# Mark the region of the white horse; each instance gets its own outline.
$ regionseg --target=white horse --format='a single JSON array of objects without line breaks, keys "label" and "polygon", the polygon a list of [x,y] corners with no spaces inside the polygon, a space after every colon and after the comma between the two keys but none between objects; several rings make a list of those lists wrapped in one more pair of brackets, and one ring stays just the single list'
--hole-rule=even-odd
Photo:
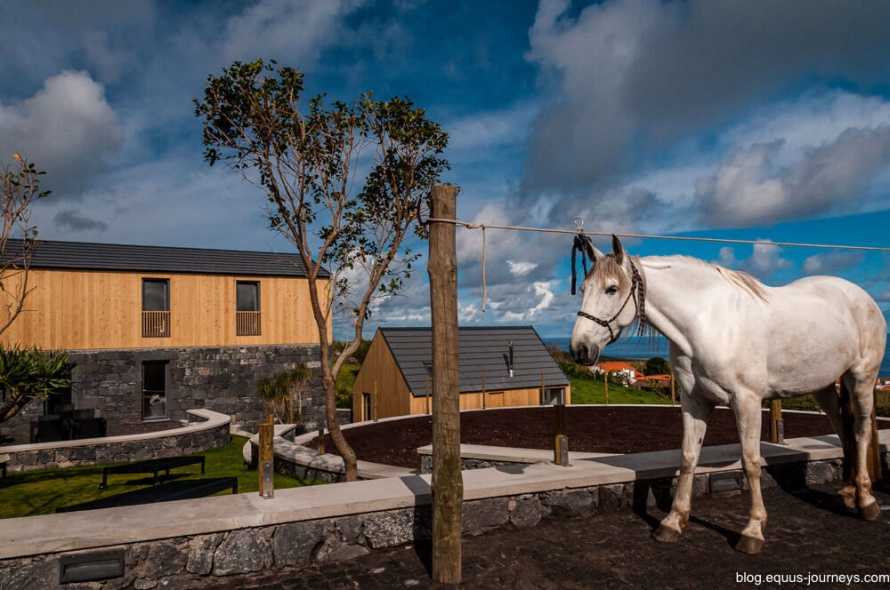
[{"label": "white horse", "polygon": [[[856,445],[845,446],[845,465],[853,475],[842,493],[849,507],[856,507],[864,520],[876,520],[881,511],[872,492],[865,457],[871,437],[874,388],[886,344],[887,325],[878,306],[864,290],[840,278],[811,276],[782,287],[767,287],[749,275],[684,256],[631,258],[614,236],[611,255],[604,255],[585,240],[593,266],[582,285],[583,297],[569,347],[576,362],[594,365],[602,348],[617,339],[621,330],[637,319],[647,322],[670,341],[670,361],[683,393],[681,400],[683,427],[682,452],[679,480],[671,510],[652,535],[660,541],[676,542],[690,515],[692,483],[708,419],[716,404],[728,405],[735,413],[740,437],[743,465],[751,493],[751,517],[735,548],[746,553],[760,553],[764,542],[763,531],[767,517],[762,498],[760,442],[762,400],[813,394],[842,438],[846,421],[851,422]],[[840,407],[852,395],[852,419]],[[834,385],[839,377],[842,387],[840,400]]]}]

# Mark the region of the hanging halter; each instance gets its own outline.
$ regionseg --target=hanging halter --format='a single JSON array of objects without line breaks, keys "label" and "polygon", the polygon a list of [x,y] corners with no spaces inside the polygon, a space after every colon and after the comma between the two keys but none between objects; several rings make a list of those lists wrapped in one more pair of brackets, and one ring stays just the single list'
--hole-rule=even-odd
[{"label": "hanging halter", "polygon": [[[646,322],[645,309],[645,284],[641,274],[630,256],[628,260],[631,268],[632,287],[618,311],[608,320],[596,317],[581,310],[577,311],[578,316],[592,321],[608,329],[610,336],[609,344],[615,342],[620,335],[620,328],[616,335],[611,325],[624,310],[631,299],[634,299],[637,310],[635,316],[640,318],[639,329],[639,335],[643,334]],[[588,245],[592,246],[589,237],[580,233],[575,236],[572,251],[572,283],[571,294],[576,294],[576,250],[582,250],[582,263],[585,275],[587,274],[586,254]]]}]

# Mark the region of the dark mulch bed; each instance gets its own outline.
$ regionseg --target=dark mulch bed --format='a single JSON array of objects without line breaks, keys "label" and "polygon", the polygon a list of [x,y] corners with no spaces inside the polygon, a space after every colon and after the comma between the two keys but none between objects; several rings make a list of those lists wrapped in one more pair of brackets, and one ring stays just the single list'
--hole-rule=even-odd
[{"label": "dark mulch bed", "polygon": [[[568,406],[566,427],[570,451],[613,453],[621,454],[676,449],[680,447],[682,435],[680,408],[652,407],[612,407]],[[555,412],[553,408],[520,408],[467,412],[461,414],[461,443],[524,448],[548,449],[553,447]],[[415,449],[431,443],[431,417],[425,415],[401,420],[373,423],[342,431],[360,460],[412,468],[420,468],[420,459]],[[825,415],[784,412],[783,417],[785,438],[812,436],[834,433]],[[738,435],[733,412],[718,408],[709,420],[704,446],[738,443]],[[769,411],[763,413],[762,440],[769,440]],[[337,452],[328,435],[325,443],[327,452]],[[880,421],[879,428],[890,428],[886,421]]]}]

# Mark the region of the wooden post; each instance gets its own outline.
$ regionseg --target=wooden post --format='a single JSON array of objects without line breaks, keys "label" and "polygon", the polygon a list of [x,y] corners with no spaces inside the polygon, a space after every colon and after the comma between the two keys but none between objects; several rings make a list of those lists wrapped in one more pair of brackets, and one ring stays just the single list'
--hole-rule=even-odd
[{"label": "wooden post", "polygon": [[259,494],[261,498],[273,498],[274,494],[274,459],[273,448],[274,426],[270,416],[267,422],[259,424],[259,447],[258,460]]},{"label": "wooden post", "polygon": [[569,466],[568,453],[568,441],[566,433],[566,408],[564,404],[557,404],[554,406],[555,410],[554,432],[555,430],[554,445],[554,462],[558,465],[565,466]]},{"label": "wooden post", "polygon": [[770,401],[770,441],[775,444],[784,444],[784,427],[782,417],[782,407],[781,400],[775,399]]},{"label": "wooden post", "polygon": [[674,376],[672,372],[670,373],[671,399],[671,405],[675,407],[676,399],[676,386]]},{"label": "wooden post", "polygon": [[540,394],[539,405],[544,405],[545,401],[545,374],[542,370],[541,377],[541,390]]},{"label": "wooden post", "polygon": [[372,402],[373,406],[373,421],[378,421],[378,395],[377,380],[374,381],[373,398]]},{"label": "wooden post", "polygon": [[317,451],[319,455],[325,454],[325,440],[324,429],[320,428],[318,431],[318,438]]},{"label": "wooden post", "polygon": [[425,397],[426,407],[426,413],[428,416],[431,412],[430,403],[430,380],[428,375],[426,378],[426,393]]},{"label": "wooden post", "polygon": [[604,372],[604,378],[605,400],[605,405],[609,404],[608,380],[608,372]]},{"label": "wooden post", "polygon": [[[433,509],[432,576],[435,583],[456,584],[461,583],[461,527],[463,488],[460,458],[459,354],[458,349],[457,292],[457,265],[455,241],[456,227],[453,223],[430,221],[430,231],[428,269],[430,281],[434,392],[432,426],[432,499]],[[432,219],[455,220],[457,186],[432,186],[430,195]]]},{"label": "wooden post", "polygon": [[485,378],[484,373],[481,377],[482,389],[482,409],[486,409],[486,395]]}]

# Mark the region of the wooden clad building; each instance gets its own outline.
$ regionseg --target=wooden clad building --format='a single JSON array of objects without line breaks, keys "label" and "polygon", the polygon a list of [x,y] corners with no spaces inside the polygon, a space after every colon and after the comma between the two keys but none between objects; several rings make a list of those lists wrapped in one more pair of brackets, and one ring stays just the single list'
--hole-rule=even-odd
[{"label": "wooden clad building", "polygon": [[[460,381],[460,410],[570,403],[570,382],[533,327],[481,327],[459,329]],[[353,417],[355,421],[428,413],[432,406],[432,361],[431,330],[427,328],[381,328],[376,333],[353,387]]]},{"label": "wooden clad building", "polygon": [[[77,365],[74,372],[74,389],[70,400],[50,400],[49,405],[32,404],[20,421],[33,419],[35,410],[50,414],[60,402],[95,410],[112,424],[185,418],[186,409],[204,407],[231,414],[234,421],[251,425],[259,419],[262,409],[254,394],[257,380],[304,362],[317,367],[317,328],[312,316],[305,268],[296,254],[45,241],[36,247],[28,278],[29,294],[22,313],[0,338],[2,344],[66,350]],[[314,427],[323,414],[320,390],[303,411]],[[25,425],[15,423],[18,417],[3,426],[5,435],[14,434],[17,442],[23,442]]]}]

